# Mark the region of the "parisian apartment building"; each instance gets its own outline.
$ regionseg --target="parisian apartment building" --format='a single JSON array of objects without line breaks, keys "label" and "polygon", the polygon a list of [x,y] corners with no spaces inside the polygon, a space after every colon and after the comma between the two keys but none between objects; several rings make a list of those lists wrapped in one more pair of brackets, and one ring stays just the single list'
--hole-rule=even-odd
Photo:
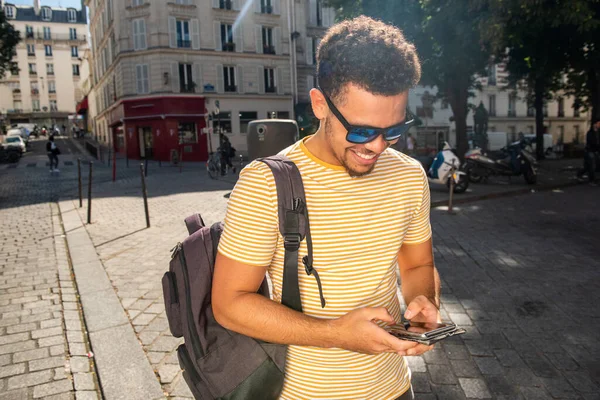
[{"label": "parisian apartment building", "polygon": [[138,0],[88,0],[92,51],[90,67],[94,82],[93,89],[88,95],[94,97],[94,110],[90,109],[97,139],[133,159],[148,158],[167,161],[179,156],[188,161],[206,160],[209,153],[219,146],[221,135],[225,135],[239,152],[245,153],[248,122],[258,119],[273,118],[291,119],[308,104],[308,91],[315,85],[315,53],[318,40],[333,23],[334,13],[318,0],[182,0],[160,1]]},{"label": "parisian apartment building", "polygon": [[0,117],[8,125],[18,123],[34,123],[40,126],[64,125],[69,127],[69,116],[75,114],[77,106],[84,98],[79,88],[79,82],[82,78],[81,63],[81,55],[88,49],[87,38],[87,18],[83,1],[80,8],[62,8],[42,6],[39,0],[34,0],[32,5],[17,5],[10,2],[0,2],[8,20],[20,33],[22,40],[18,45],[10,72],[0,79]]}]

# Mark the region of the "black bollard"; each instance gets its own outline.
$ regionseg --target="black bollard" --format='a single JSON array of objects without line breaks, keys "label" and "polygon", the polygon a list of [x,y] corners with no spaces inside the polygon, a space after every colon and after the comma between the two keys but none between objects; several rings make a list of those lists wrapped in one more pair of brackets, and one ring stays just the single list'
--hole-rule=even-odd
[{"label": "black bollard", "polygon": [[145,160],[144,170],[144,174],[147,178],[148,170],[148,159]]},{"label": "black bollard", "polygon": [[451,169],[450,180],[449,203],[448,204],[448,212],[449,214],[453,214],[453,196],[455,184],[454,173],[455,175],[455,169],[453,168]]},{"label": "black bollard", "polygon": [[147,197],[147,192],[145,178],[144,165],[142,162],[140,165],[140,169],[142,185],[142,190],[144,205],[146,221],[146,225],[148,229],[150,226],[150,222]]},{"label": "black bollard", "polygon": [[79,208],[82,208],[82,185],[81,166],[81,160],[79,157],[77,161],[78,173],[78,188],[79,204]]},{"label": "black bollard", "polygon": [[89,163],[89,173],[88,194],[88,204],[87,223],[91,225],[92,202],[92,185],[93,167],[93,163],[91,160]]}]

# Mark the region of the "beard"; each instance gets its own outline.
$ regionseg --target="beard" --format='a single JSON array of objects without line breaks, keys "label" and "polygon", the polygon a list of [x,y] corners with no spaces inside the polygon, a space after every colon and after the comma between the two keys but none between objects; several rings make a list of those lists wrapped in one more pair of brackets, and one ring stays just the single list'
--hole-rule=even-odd
[{"label": "beard", "polygon": [[337,150],[334,141],[334,135],[331,128],[331,123],[329,118],[325,118],[325,136],[329,147],[331,151],[339,162],[343,166],[350,177],[361,177],[370,174],[373,170],[376,164],[374,164],[366,170],[360,171],[352,168],[349,161],[350,155],[349,156],[350,151],[349,148],[344,148],[341,155]]}]

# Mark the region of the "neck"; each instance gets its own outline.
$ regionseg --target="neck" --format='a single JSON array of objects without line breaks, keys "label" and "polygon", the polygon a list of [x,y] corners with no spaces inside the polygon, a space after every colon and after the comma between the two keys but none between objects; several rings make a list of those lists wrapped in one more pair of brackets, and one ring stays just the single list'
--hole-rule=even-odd
[{"label": "neck", "polygon": [[333,152],[330,145],[326,139],[326,134],[325,130],[324,123],[322,123],[316,133],[305,142],[305,145],[312,155],[325,162],[329,164],[336,165],[342,165],[333,154]]}]

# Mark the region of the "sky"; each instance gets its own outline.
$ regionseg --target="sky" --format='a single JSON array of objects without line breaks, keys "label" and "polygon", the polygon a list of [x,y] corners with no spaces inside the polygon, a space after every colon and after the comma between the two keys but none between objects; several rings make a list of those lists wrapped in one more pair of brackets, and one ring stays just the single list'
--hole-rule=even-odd
[{"label": "sky", "polygon": [[[41,5],[45,6],[44,5],[52,7],[58,7],[58,6],[66,8],[69,7],[73,7],[77,9],[81,9],[81,0],[41,0]],[[13,4],[28,5],[33,6],[33,0],[9,0],[8,2]]]}]

